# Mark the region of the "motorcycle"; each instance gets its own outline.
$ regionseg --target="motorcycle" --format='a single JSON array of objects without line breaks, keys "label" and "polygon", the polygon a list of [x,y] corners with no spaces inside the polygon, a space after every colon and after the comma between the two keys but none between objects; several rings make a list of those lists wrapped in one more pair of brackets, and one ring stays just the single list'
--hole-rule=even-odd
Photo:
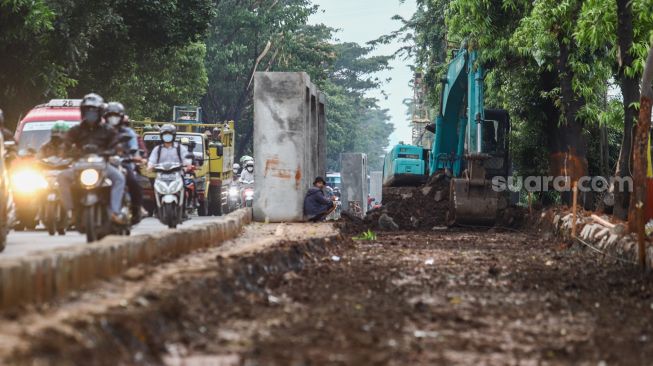
[{"label": "motorcycle", "polygon": [[184,198],[186,213],[190,214],[196,209],[197,205],[196,183],[195,166],[191,166],[184,174]]},{"label": "motorcycle", "polygon": [[53,156],[41,160],[41,164],[47,184],[45,195],[45,199],[42,204],[41,213],[41,220],[50,235],[57,233],[60,235],[65,235],[68,224],[68,220],[66,212],[61,200],[57,177],[62,170],[67,168],[70,164],[71,160]]},{"label": "motorcycle", "polygon": [[175,228],[183,222],[184,200],[184,180],[182,174],[183,166],[177,162],[169,162],[155,165],[154,169],[156,176],[154,183],[155,200],[157,205],[158,215],[159,220],[170,228]]},{"label": "motorcycle", "polygon": [[77,227],[80,232],[86,234],[87,242],[96,241],[110,234],[125,235],[130,235],[131,229],[131,200],[127,189],[125,191],[121,208],[121,214],[125,219],[125,224],[114,223],[110,218],[110,199],[112,183],[106,176],[108,163],[125,173],[121,165],[125,160],[110,154],[99,154],[95,145],[87,145],[83,148],[84,156],[73,164],[76,185],[74,193],[77,210]]},{"label": "motorcycle", "polygon": [[47,182],[39,168],[38,160],[35,157],[35,152],[31,149],[20,150],[11,167],[11,184],[16,213],[16,221],[13,228],[18,231],[35,229],[39,220],[39,212],[44,192],[47,187]]},{"label": "motorcycle", "polygon": [[254,189],[253,182],[245,182],[242,188],[242,197],[243,207],[253,207],[254,191]]},{"label": "motorcycle", "polygon": [[232,183],[229,188],[228,193],[228,212],[232,212],[240,208],[241,208],[241,193],[239,185],[236,183]]}]

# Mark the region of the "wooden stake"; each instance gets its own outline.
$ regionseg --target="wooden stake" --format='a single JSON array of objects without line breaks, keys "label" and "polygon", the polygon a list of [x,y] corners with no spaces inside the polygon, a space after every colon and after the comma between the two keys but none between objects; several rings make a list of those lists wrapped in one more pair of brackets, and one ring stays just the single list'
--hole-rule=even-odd
[{"label": "wooden stake", "polygon": [[529,214],[532,215],[532,192],[529,191],[528,194],[528,200]]},{"label": "wooden stake", "polygon": [[646,256],[645,233],[645,224],[644,203],[638,203],[636,210],[637,210],[638,228],[637,227],[638,247],[638,255],[639,263],[642,269],[646,269]]},{"label": "wooden stake", "polygon": [[578,189],[577,184],[578,183],[574,182],[573,187],[573,193],[572,214],[572,238],[576,238],[576,233],[577,215],[577,211]]}]

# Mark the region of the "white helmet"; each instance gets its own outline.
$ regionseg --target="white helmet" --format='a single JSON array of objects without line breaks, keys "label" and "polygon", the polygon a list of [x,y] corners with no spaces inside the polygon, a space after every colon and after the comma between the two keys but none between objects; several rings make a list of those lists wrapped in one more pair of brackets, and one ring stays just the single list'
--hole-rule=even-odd
[{"label": "white helmet", "polygon": [[240,165],[238,163],[234,163],[232,167],[232,169],[234,173],[238,173],[240,170]]}]

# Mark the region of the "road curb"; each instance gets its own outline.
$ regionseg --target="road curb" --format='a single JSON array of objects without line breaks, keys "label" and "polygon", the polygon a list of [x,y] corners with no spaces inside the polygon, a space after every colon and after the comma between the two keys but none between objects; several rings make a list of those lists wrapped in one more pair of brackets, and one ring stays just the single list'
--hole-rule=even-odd
[{"label": "road curb", "polygon": [[95,243],[55,249],[51,251],[38,252],[19,259],[0,260],[0,310],[7,310],[20,305],[37,304],[65,295],[71,291],[80,289],[96,280],[105,280],[120,275],[129,268],[137,265],[172,259],[195,250],[212,246],[237,236],[243,227],[251,222],[251,208],[245,208],[201,225],[128,237],[111,236]]}]

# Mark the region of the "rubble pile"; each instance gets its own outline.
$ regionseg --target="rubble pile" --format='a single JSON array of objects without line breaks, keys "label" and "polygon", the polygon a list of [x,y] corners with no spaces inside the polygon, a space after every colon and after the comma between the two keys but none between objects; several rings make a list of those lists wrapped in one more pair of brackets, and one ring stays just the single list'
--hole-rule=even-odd
[{"label": "rubble pile", "polygon": [[340,228],[348,232],[360,232],[368,229],[385,231],[408,230],[428,231],[446,226],[446,218],[448,207],[450,179],[442,173],[433,177],[422,187],[383,187],[383,207],[369,211],[364,219],[360,219],[347,214],[343,215],[343,224]]}]

